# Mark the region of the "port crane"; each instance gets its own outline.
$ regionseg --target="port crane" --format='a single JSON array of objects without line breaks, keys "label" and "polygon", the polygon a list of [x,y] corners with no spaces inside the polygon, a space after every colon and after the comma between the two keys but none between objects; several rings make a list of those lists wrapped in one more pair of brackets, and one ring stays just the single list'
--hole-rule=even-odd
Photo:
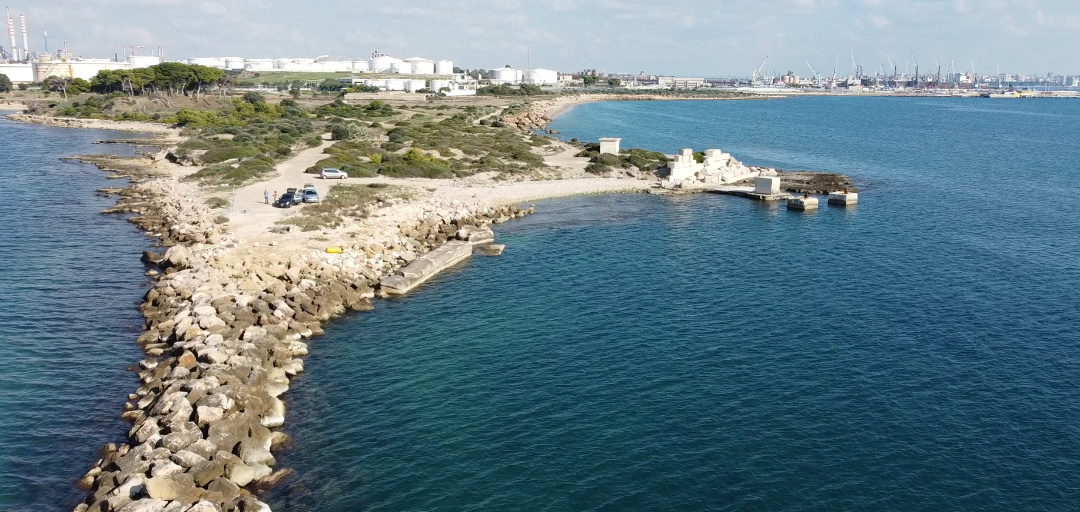
[{"label": "port crane", "polygon": [[757,84],[758,79],[760,76],[763,80],[766,72],[766,68],[769,56],[767,55],[760,66],[754,70],[751,82],[751,86]]},{"label": "port crane", "polygon": [[814,78],[814,82],[816,86],[820,86],[820,76],[817,72],[809,62],[807,59],[806,63],[810,70]]},{"label": "port crane", "polygon": [[886,51],[887,58],[890,66],[893,72],[892,79],[894,88],[896,83],[897,77],[897,67],[888,51]]},{"label": "port crane", "polygon": [[832,82],[835,87],[836,79],[836,77],[840,52],[841,51],[837,49],[836,56],[834,63],[834,69],[832,75]]}]

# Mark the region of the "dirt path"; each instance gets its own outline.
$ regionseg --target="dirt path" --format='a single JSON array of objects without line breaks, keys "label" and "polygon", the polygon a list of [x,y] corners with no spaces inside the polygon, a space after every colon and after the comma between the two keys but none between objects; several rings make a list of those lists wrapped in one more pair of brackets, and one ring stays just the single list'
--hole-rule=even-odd
[{"label": "dirt path", "polygon": [[345,180],[322,180],[316,175],[303,173],[306,169],[326,157],[324,150],[333,144],[326,133],[320,146],[303,150],[291,158],[276,165],[277,176],[269,180],[260,182],[236,189],[227,198],[234,201],[232,210],[229,214],[231,230],[241,239],[256,239],[260,235],[268,233],[269,228],[288,215],[296,212],[297,207],[287,209],[274,207],[264,203],[264,190],[270,194],[270,202],[274,201],[274,192],[279,197],[290,187],[301,188],[307,183],[314,183],[321,197],[328,193],[330,187]]}]

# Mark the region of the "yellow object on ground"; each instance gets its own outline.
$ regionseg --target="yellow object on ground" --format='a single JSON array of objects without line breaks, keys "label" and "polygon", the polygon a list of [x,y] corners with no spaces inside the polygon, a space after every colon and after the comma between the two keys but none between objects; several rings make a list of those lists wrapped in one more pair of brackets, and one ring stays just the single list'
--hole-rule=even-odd
[{"label": "yellow object on ground", "polygon": [[333,254],[341,254],[342,252],[342,248],[338,247],[330,247],[326,249],[326,253]]}]

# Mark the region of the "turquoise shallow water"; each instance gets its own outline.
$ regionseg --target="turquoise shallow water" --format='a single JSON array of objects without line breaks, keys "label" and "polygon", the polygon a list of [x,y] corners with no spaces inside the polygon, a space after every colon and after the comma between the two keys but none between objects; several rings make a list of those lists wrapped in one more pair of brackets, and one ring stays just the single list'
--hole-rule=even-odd
[{"label": "turquoise shallow water", "polygon": [[137,308],[147,282],[138,256],[148,247],[147,239],[121,217],[98,214],[115,201],[94,195],[96,188],[120,185],[92,166],[61,161],[60,157],[94,152],[123,153],[131,149],[114,146],[91,146],[94,140],[131,136],[116,132],[62,129],[18,124],[0,118],[0,187],[7,199],[0,211],[4,236],[0,236],[0,510],[69,510],[84,496],[73,484],[90,468],[104,442],[124,440],[126,429],[119,417],[126,395],[135,389],[136,379],[124,369],[141,358],[134,341],[140,331],[142,318]]},{"label": "turquoise shallow water", "polygon": [[847,172],[864,187],[859,207],[800,214],[730,196],[605,196],[541,202],[535,216],[497,227],[498,237],[510,247],[500,258],[476,258],[401,300],[381,301],[375,312],[342,319],[313,343],[306,370],[287,396],[293,447],[279,462],[298,473],[266,498],[279,510],[1067,510],[1080,501],[1080,309],[1076,189],[1080,183],[1080,102],[968,100],[811,98],[764,102],[633,102],[582,105],[553,125],[567,137],[623,136],[624,144],[672,152],[683,146],[723,148],[748,163]]}]

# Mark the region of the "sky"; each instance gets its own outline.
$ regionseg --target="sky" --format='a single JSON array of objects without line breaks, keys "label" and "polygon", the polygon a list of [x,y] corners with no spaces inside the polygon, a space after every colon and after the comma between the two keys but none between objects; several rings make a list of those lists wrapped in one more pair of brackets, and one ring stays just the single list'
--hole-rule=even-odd
[{"label": "sky", "polygon": [[889,68],[889,55],[899,71],[930,71],[937,66],[989,75],[998,72],[1080,74],[1080,0],[510,0],[50,0],[9,0],[13,18],[26,14],[32,51],[43,50],[42,29],[48,29],[50,50],[55,51],[66,41],[72,51],[85,57],[111,58],[126,46],[163,47],[166,60],[216,56],[262,58],[335,56],[366,59],[374,49],[401,58],[449,59],[462,68],[530,67],[572,72],[590,68],[608,72],[717,77],[750,75],[767,59],[770,73],[811,76],[807,61],[823,75],[852,73],[852,58],[866,70]]}]

